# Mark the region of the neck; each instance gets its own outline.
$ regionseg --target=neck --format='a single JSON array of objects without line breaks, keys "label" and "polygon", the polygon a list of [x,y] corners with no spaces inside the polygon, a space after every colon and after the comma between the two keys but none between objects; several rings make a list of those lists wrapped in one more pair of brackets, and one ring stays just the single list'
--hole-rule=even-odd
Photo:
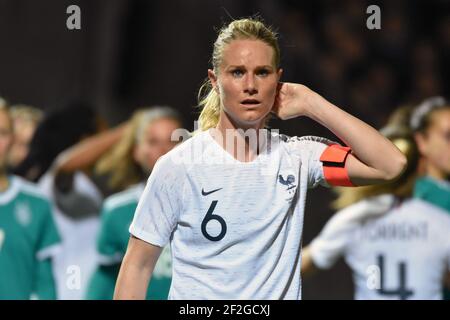
[{"label": "neck", "polygon": [[264,126],[264,121],[257,122],[251,123],[247,123],[239,122],[235,120],[228,116],[229,115],[225,112],[223,110],[220,114],[218,123],[216,127],[219,130],[224,132],[221,133],[225,134],[225,130],[229,129],[234,130],[240,129],[245,131],[251,129],[257,131],[263,128]]},{"label": "neck", "polygon": [[1,171],[0,174],[0,193],[6,191],[8,189],[9,185],[9,181],[8,177],[5,172]]},{"label": "neck", "polygon": [[256,159],[256,158],[261,151],[266,139],[262,139],[266,136],[262,134],[263,122],[256,124],[242,125],[235,122],[224,113],[222,113],[219,119],[218,125],[216,127],[212,132],[214,139],[229,153],[237,160],[243,162],[250,162]]},{"label": "neck", "polygon": [[450,180],[450,176],[447,174],[446,174],[431,164],[428,164],[427,169],[427,175],[437,180],[444,180],[448,181]]}]

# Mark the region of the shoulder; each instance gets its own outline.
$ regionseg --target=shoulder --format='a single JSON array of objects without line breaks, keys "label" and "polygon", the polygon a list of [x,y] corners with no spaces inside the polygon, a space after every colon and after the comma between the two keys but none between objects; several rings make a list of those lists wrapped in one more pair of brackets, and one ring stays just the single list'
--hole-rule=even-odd
[{"label": "shoulder", "polygon": [[143,184],[138,184],[118,193],[112,195],[105,199],[103,206],[103,211],[108,212],[114,212],[119,211],[124,208],[132,206],[137,206],[138,201],[142,193],[144,188]]},{"label": "shoulder", "polygon": [[450,212],[442,209],[430,203],[423,200],[416,198],[414,198],[407,201],[403,207],[404,211],[403,212],[405,216],[414,216],[414,219],[418,221],[425,221],[429,229],[429,234],[438,239],[437,244],[445,246],[448,250],[450,247],[450,238],[448,235],[450,232]]},{"label": "shoulder", "polygon": [[354,222],[360,224],[366,223],[369,220],[375,219],[385,215],[391,211],[394,207],[395,201],[395,196],[388,194],[384,194],[382,195],[374,196],[359,201],[351,205],[340,210],[334,215],[332,219],[337,223],[343,223]]},{"label": "shoulder", "polygon": [[22,197],[27,199],[33,201],[34,204],[38,203],[44,205],[49,205],[49,200],[45,193],[40,190],[37,185],[22,178],[17,176],[13,176],[12,179],[13,183],[17,189],[18,194]]},{"label": "shoulder", "polygon": [[178,176],[184,172],[185,172],[197,164],[201,163],[204,158],[204,155],[208,148],[210,142],[206,135],[209,134],[205,131],[202,131],[192,134],[190,138],[179,144],[167,153],[159,158],[155,166],[152,171],[152,175],[158,174],[170,177],[173,176]]},{"label": "shoulder", "polygon": [[198,131],[191,133],[189,137],[188,138],[177,145],[171,150],[167,153],[165,154],[170,156],[181,155],[185,156],[190,153],[191,153],[193,148],[202,145],[206,142],[207,138],[206,136],[207,132],[205,131]]},{"label": "shoulder", "polygon": [[28,221],[28,218],[33,217],[31,221],[35,221],[39,226],[42,223],[46,224],[47,221],[52,220],[52,206],[47,196],[40,191],[36,185],[22,178],[13,175],[12,180],[12,186],[15,190],[16,208],[16,212],[22,221]]},{"label": "shoulder", "polygon": [[289,136],[281,134],[272,134],[272,139],[279,139],[281,145],[283,145],[289,153],[296,153],[301,155],[305,155],[313,153],[317,155],[322,153],[328,146],[333,145],[338,143],[333,141],[326,138],[315,136]]},{"label": "shoulder", "polygon": [[412,198],[405,202],[403,206],[403,209],[408,212],[414,212],[428,218],[432,220],[438,221],[446,225],[446,226],[450,226],[450,213],[447,211],[433,204],[418,198]]},{"label": "shoulder", "polygon": [[280,138],[280,140],[286,143],[294,143],[307,145],[310,144],[321,144],[330,145],[335,144],[337,143],[333,141],[323,137],[315,136],[309,135],[311,136],[288,136],[283,134],[279,134]]}]

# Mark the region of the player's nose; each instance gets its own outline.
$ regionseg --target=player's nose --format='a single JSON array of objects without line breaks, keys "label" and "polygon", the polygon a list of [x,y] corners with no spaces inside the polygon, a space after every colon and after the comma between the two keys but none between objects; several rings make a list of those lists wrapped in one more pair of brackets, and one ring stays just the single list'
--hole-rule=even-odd
[{"label": "player's nose", "polygon": [[250,74],[247,74],[244,83],[244,92],[252,95],[258,93],[257,82],[255,78],[255,76],[256,75],[248,73]]}]

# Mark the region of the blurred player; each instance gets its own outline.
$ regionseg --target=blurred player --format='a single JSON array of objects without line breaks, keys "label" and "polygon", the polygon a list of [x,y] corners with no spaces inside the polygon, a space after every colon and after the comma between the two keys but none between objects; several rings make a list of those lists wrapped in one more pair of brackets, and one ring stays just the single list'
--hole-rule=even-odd
[{"label": "blurred player", "polygon": [[419,179],[414,192],[415,197],[420,198],[441,207],[450,213],[450,103],[442,97],[435,97],[426,100],[414,110],[411,120],[411,127],[415,133],[415,138],[419,148],[423,163],[422,165],[423,177]]},{"label": "blurred player", "polygon": [[7,107],[7,103],[5,99],[1,97],[0,98],[0,108],[5,108]]},{"label": "blurred player", "polygon": [[[403,155],[386,139],[371,127],[335,106],[305,86],[293,83],[281,83],[280,53],[276,34],[261,22],[253,19],[241,19],[232,22],[221,30],[214,45],[212,62],[214,69],[207,70],[209,79],[200,117],[200,131],[188,140],[161,157],[153,170],[139,203],[130,230],[132,235],[120,271],[115,291],[115,299],[144,299],[157,261],[163,248],[170,242],[173,259],[172,283],[168,299],[301,299],[300,256],[304,209],[307,189],[321,184],[352,185],[377,183],[395,178],[403,170],[406,161]],[[353,151],[318,137],[285,137],[263,129],[272,113],[283,119],[307,116],[324,125],[345,141]]]},{"label": "blurred player", "polygon": [[[121,262],[126,251],[129,238],[129,228],[140,197],[144,189],[144,183],[156,163],[157,159],[175,146],[175,142],[171,141],[172,132],[181,126],[181,119],[175,110],[168,107],[157,107],[138,111],[133,117],[129,129],[113,149],[99,162],[102,172],[111,170],[111,183],[121,185],[126,173],[130,174],[134,167],[139,171],[132,174],[139,176],[142,182],[108,198],[103,205],[102,220],[97,246],[97,250],[100,255],[100,263],[90,283],[86,299],[112,299],[115,285]],[[154,275],[148,289],[147,299],[167,299],[171,281],[171,256],[169,246],[162,251],[161,256],[155,268]]]},{"label": "blurred player", "polygon": [[[407,121],[403,121],[403,127],[388,126],[381,131],[407,156],[408,166],[405,172],[395,181],[387,184],[353,189],[341,190],[337,205],[340,210],[330,220],[319,235],[303,250],[302,271],[303,275],[311,274],[315,269],[328,269],[342,256],[351,268],[355,285],[355,299],[442,299],[442,291],[446,278],[450,273],[450,216],[443,210],[422,200],[411,198],[417,172],[419,154]],[[407,108],[398,112],[407,113]],[[409,119],[406,115],[404,119]]]},{"label": "blurred player", "polygon": [[99,128],[96,114],[91,106],[78,102],[73,102],[60,108],[49,111],[39,124],[31,142],[28,155],[15,171],[27,179],[37,182],[41,191],[50,199],[52,206],[52,213],[58,231],[61,237],[61,250],[52,258],[52,263],[58,295],[57,299],[81,299],[86,289],[89,275],[93,272],[96,265],[95,241],[99,224],[99,216],[103,199],[101,192],[85,173],[81,171],[70,173],[56,173],[53,168],[55,160],[62,151],[98,132]]},{"label": "blurred player", "polygon": [[[421,156],[423,177],[419,178],[414,190],[414,196],[429,202],[444,209],[450,214],[450,103],[442,97],[432,97],[421,103],[415,110],[411,119],[411,127],[415,134],[415,138],[419,148]],[[450,290],[447,289],[445,293],[445,299],[450,301]],[[448,279],[449,286],[450,288],[450,279]]]},{"label": "blurred player", "polygon": [[8,153],[12,144],[13,136],[12,122],[6,106],[2,105],[0,109],[0,278],[0,299],[28,299],[32,298],[45,299],[56,299],[56,294],[51,263],[51,257],[57,250],[59,246],[59,237],[54,224],[49,203],[36,186],[16,176],[9,175],[6,170]]},{"label": "blurred player", "polygon": [[29,150],[29,146],[37,126],[42,119],[43,115],[42,111],[34,107],[25,105],[14,105],[10,107],[11,117],[13,121],[14,135],[13,143],[9,153],[8,164],[10,168],[15,168],[27,157]]}]

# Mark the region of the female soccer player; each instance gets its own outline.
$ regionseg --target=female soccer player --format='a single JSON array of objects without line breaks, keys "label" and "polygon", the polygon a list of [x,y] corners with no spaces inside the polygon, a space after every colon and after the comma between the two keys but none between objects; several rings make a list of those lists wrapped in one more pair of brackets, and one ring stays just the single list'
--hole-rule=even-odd
[{"label": "female soccer player", "polygon": [[[414,191],[414,196],[429,202],[444,209],[450,214],[450,103],[444,97],[432,97],[422,102],[415,110],[411,119],[411,127],[415,133],[415,138],[420,150],[424,176],[417,181]],[[444,298],[450,301],[450,276],[447,282],[447,288],[444,293]]]},{"label": "female soccer player", "polygon": [[445,284],[446,276],[450,275],[450,216],[443,210],[420,199],[412,198],[412,194],[417,175],[419,151],[406,121],[403,127],[388,126],[382,131],[406,154],[408,161],[408,167],[399,178],[390,183],[353,189],[340,189],[340,196],[335,204],[340,210],[330,220],[318,237],[314,239],[310,245],[303,249],[302,270],[303,277],[318,269],[329,269],[342,255],[352,270],[355,287],[355,299],[442,299],[442,290]]},{"label": "female soccer player", "polygon": [[417,107],[414,112],[411,119],[411,127],[415,133],[415,137],[422,157],[424,176],[418,182],[415,189],[415,196],[430,202],[445,209],[450,213],[450,103],[442,97],[434,97],[426,100]]},{"label": "female soccer player", "polygon": [[[51,175],[42,184],[48,190],[52,190],[53,176],[73,176],[73,186],[69,195],[73,193],[64,209],[64,213],[73,212],[72,217],[76,218],[70,220],[55,212],[60,218],[60,226],[64,229],[65,240],[64,245],[68,248],[77,248],[64,251],[56,260],[57,266],[59,283],[63,286],[59,291],[63,299],[82,299],[86,296],[90,299],[101,299],[112,298],[111,279],[113,288],[118,271],[118,265],[112,265],[111,255],[117,257],[121,250],[112,254],[110,249],[113,242],[114,251],[119,247],[123,237],[120,232],[110,233],[111,224],[127,233],[124,237],[128,238],[127,214],[110,216],[103,211],[101,226],[98,217],[101,211],[101,204],[104,197],[124,190],[148,178],[149,171],[152,167],[146,165],[144,169],[139,162],[148,164],[155,162],[160,152],[165,152],[175,144],[167,136],[167,131],[173,130],[173,122],[169,121],[169,129],[166,122],[162,120],[163,126],[155,127],[158,131],[156,136],[150,137],[146,133],[144,143],[137,143],[137,134],[136,121],[127,121],[107,131],[102,132],[84,139],[59,155],[52,168]],[[72,290],[65,285],[67,277],[66,269],[72,265],[77,265],[85,276],[82,279],[80,290]],[[101,243],[99,248],[104,257],[109,254],[109,259],[97,259],[96,242],[98,230],[101,234]],[[101,262],[100,272],[94,277],[94,283],[88,283],[98,266]],[[115,211],[118,207],[108,205],[106,212]],[[136,114],[144,113],[148,109],[143,109]]]},{"label": "female soccer player", "polygon": [[[153,107],[135,112],[131,120],[129,129],[109,153],[100,160],[100,168],[107,172],[112,172],[111,178],[112,188],[125,183],[125,174],[133,173],[143,181],[107,198],[103,206],[101,224],[97,244],[97,250],[100,256],[99,265],[91,280],[87,293],[87,299],[103,300],[113,298],[115,284],[122,259],[126,251],[129,238],[129,228],[139,199],[145,186],[144,182],[152,170],[158,158],[173,148],[177,143],[171,139],[172,132],[182,125],[181,119],[176,111],[168,107]],[[168,245],[162,253],[147,292],[147,299],[167,299],[171,281],[171,255]]]},{"label": "female soccer player", "polygon": [[1,276],[0,287],[0,300],[7,299],[28,299],[32,298],[45,299],[56,299],[55,283],[52,271],[52,258],[60,246],[60,239],[51,214],[51,207],[48,200],[36,186],[17,176],[9,174],[7,170],[7,161],[13,138],[13,123],[7,105],[0,102],[0,272]]},{"label": "female soccer player", "polygon": [[10,109],[11,116],[13,121],[14,133],[14,137],[8,160],[8,166],[13,169],[17,167],[28,155],[31,141],[38,125],[43,117],[43,112],[39,109],[35,107],[26,105],[13,105]]},{"label": "female soccer player", "polygon": [[[304,209],[307,188],[320,184],[361,185],[377,183],[393,179],[401,173],[406,163],[405,157],[395,146],[370,126],[343,111],[303,85],[291,83],[281,83],[280,52],[275,33],[258,20],[242,19],[232,22],[221,30],[215,43],[212,58],[213,69],[208,70],[210,90],[202,101],[203,108],[200,118],[200,132],[162,157],[155,166],[138,205],[130,231],[132,235],[118,278],[115,291],[115,299],[144,299],[152,272],[162,248],[170,241],[173,258],[173,273],[169,299],[299,299],[301,295],[300,270],[300,252]],[[272,112],[283,120],[306,115],[327,127],[353,149],[353,154],[346,148],[319,137],[290,138],[263,130],[266,122]]]}]

